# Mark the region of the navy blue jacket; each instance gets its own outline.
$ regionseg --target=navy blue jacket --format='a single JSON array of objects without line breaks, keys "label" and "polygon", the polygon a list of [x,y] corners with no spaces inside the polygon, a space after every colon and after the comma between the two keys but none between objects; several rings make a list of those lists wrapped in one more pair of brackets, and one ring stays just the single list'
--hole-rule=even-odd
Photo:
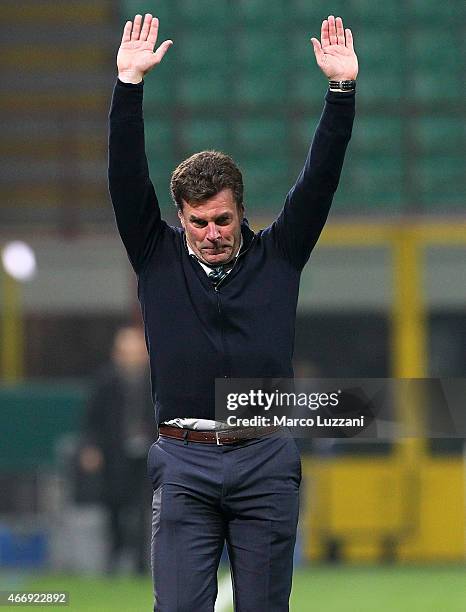
[{"label": "navy blue jacket", "polygon": [[138,279],[138,293],[145,325],[146,340],[150,356],[152,387],[158,423],[178,417],[215,418],[214,403],[215,377],[246,378],[293,377],[292,362],[295,320],[301,270],[307,261],[324,225],[339,178],[354,119],[354,93],[327,93],[325,107],[304,166],[295,184],[288,194],[282,211],[272,225],[254,234],[245,220],[242,225],[243,245],[233,269],[216,290],[199,264],[187,251],[183,229],[170,226],[162,220],[156,195],[149,176],[145,153],[143,115],[143,84],[133,85],[116,81],[110,114],[109,160],[109,186],[119,231]]}]

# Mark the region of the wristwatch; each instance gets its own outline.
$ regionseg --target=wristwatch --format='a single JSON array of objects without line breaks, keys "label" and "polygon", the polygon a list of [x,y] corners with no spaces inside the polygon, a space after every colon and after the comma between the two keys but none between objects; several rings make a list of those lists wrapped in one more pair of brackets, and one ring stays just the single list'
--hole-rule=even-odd
[{"label": "wristwatch", "polygon": [[330,80],[329,83],[329,89],[331,90],[348,91],[354,91],[356,88],[356,81],[354,80],[344,80],[340,81]]}]

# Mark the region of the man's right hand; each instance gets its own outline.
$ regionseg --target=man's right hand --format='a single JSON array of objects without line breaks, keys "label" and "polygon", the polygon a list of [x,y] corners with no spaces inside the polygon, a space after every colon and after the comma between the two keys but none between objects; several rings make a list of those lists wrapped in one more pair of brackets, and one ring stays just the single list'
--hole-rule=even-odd
[{"label": "man's right hand", "polygon": [[174,43],[170,40],[165,40],[154,53],[154,49],[157,40],[159,23],[158,19],[150,14],[146,14],[142,24],[142,15],[136,15],[133,22],[127,20],[123,32],[122,41],[117,56],[118,77],[121,81],[129,83],[137,83],[141,82],[145,74],[161,61],[169,47]]}]

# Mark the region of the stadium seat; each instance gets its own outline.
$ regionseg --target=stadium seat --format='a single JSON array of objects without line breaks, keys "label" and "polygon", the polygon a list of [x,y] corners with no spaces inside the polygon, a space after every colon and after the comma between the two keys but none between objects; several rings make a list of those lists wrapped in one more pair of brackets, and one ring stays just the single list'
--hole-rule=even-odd
[{"label": "stadium seat", "polygon": [[290,12],[290,3],[285,0],[275,0],[273,3],[268,0],[236,0],[234,13],[237,20],[248,23],[257,23],[260,27],[265,29],[272,26],[283,27],[284,22]]},{"label": "stadium seat", "polygon": [[234,58],[238,65],[238,70],[245,69],[276,70],[283,72],[289,69],[289,45],[288,41],[282,32],[270,32],[264,31],[260,28],[248,28],[239,33],[235,39]]},{"label": "stadium seat", "polygon": [[345,167],[345,175],[351,199],[358,207],[369,213],[377,214],[386,209],[395,209],[402,204],[402,177],[403,173],[402,162],[398,155],[386,156],[377,155],[373,157],[354,157],[349,159]]},{"label": "stadium seat", "polygon": [[168,157],[173,159],[175,148],[174,129],[171,120],[167,118],[158,118],[149,116],[145,118],[145,134],[146,152],[149,159],[157,161],[162,160]]},{"label": "stadium seat", "polygon": [[443,102],[457,104],[463,95],[463,85],[461,81],[462,74],[459,70],[457,75],[455,71],[439,70],[435,70],[427,68],[419,68],[412,76],[407,94],[411,100],[422,105],[432,106]]},{"label": "stadium seat", "polygon": [[199,107],[202,115],[206,112],[206,108],[215,107],[224,109],[230,102],[232,95],[231,81],[228,73],[221,69],[215,69],[206,68],[187,70],[176,79],[176,95],[177,103],[182,107]]},{"label": "stadium seat", "polygon": [[278,74],[272,69],[241,72],[237,77],[233,87],[234,98],[237,105],[242,106],[266,107],[270,108],[274,106],[284,104],[288,98],[288,93],[286,89],[281,83],[286,82],[284,74]]},{"label": "stadium seat", "polygon": [[465,139],[465,126],[458,123],[458,119],[454,117],[424,116],[413,119],[411,125],[411,132],[413,139],[413,144],[416,150],[425,153],[430,153],[439,155],[450,152],[459,152],[464,149]]},{"label": "stadium seat", "polygon": [[401,155],[403,122],[401,117],[389,116],[384,117],[363,115],[358,118],[354,125],[350,147],[351,155],[385,155],[390,154]]},{"label": "stadium seat", "polygon": [[464,19],[464,5],[460,2],[454,1],[447,4],[440,2],[421,0],[410,0],[409,7],[410,16],[415,19],[416,24],[429,25],[436,27],[440,25],[456,24],[458,19]]},{"label": "stadium seat", "polygon": [[169,188],[171,175],[174,169],[181,160],[168,159],[167,158],[163,160],[149,159],[149,168],[150,176],[155,188],[158,200],[160,205],[166,207],[171,204],[170,193]]},{"label": "stadium seat", "polygon": [[358,78],[357,88],[358,92],[358,99],[365,104],[370,104],[378,106],[386,105],[384,110],[388,111],[393,108],[393,104],[399,105],[407,97],[408,93],[404,85],[404,76],[398,71],[391,72],[390,70],[384,71],[384,67],[365,71],[363,70]]},{"label": "stadium seat", "polygon": [[[402,38],[400,32],[394,33],[389,30],[382,30],[374,32],[372,28],[363,30],[359,35],[357,41],[357,46],[358,58],[360,66],[360,73],[358,80],[362,77],[369,77],[381,79],[385,79],[387,74],[390,78],[394,75],[402,75],[405,69],[403,54]],[[387,63],[387,49],[390,49],[390,61]]]},{"label": "stadium seat", "polygon": [[456,72],[460,66],[459,57],[462,42],[461,38],[462,34],[450,28],[443,28],[433,27],[414,30],[410,35],[407,41],[407,60],[412,61],[415,66],[420,68],[446,70],[451,74]]},{"label": "stadium seat", "polygon": [[[315,31],[315,35],[319,34],[320,38],[320,27],[322,20],[328,16],[329,12],[329,7],[328,2],[324,2],[324,0],[316,0],[312,2],[308,0],[294,0],[288,3],[289,9],[289,15],[292,20],[306,23],[310,29],[319,28],[319,32]],[[337,0],[338,1],[332,3],[332,7],[331,9],[335,15],[345,15],[342,2]]]},{"label": "stadium seat", "polygon": [[122,22],[132,18],[137,14],[145,15],[143,14],[150,12],[160,20],[160,37],[163,41],[164,39],[174,37],[173,31],[177,26],[179,20],[175,10],[173,10],[173,3],[169,0],[159,0],[153,5],[148,4],[146,0],[122,0],[121,5]]},{"label": "stadium seat", "polygon": [[252,166],[249,164],[239,164],[242,167],[245,187],[244,200],[247,214],[251,216],[258,214],[265,213],[268,215],[276,216],[282,208],[286,194],[291,186],[288,175],[285,168],[283,168],[274,161],[270,162],[265,162]]},{"label": "stadium seat", "polygon": [[231,4],[225,0],[214,2],[210,0],[178,0],[175,7],[172,6],[172,10],[177,16],[178,21],[181,19],[187,25],[199,27],[208,27],[220,29],[225,28],[230,26],[232,9]]},{"label": "stadium seat", "polygon": [[437,212],[441,212],[444,206],[457,207],[464,211],[464,158],[459,154],[456,156],[428,156],[424,158],[417,159],[414,172],[414,178],[416,190],[423,205]]},{"label": "stadium seat", "polygon": [[412,86],[409,91],[414,100],[424,102],[453,101],[462,96],[462,86],[464,71],[464,61],[462,65],[460,31],[456,32],[451,29],[436,29],[432,28],[419,30],[414,32],[407,43],[407,59],[417,68],[412,77]]},{"label": "stadium seat", "polygon": [[[362,101],[367,102],[392,102],[400,99],[403,95],[403,83],[405,67],[403,60],[402,42],[400,33],[394,33],[389,30],[383,30],[375,33],[372,28],[363,30],[358,37],[357,48],[360,70],[358,77],[358,92]],[[390,49],[390,61],[387,63],[387,49]]]},{"label": "stadium seat", "polygon": [[314,70],[309,66],[305,66],[301,69],[296,69],[286,76],[287,88],[287,101],[293,107],[296,105],[303,105],[319,110],[323,108],[324,98],[328,88],[328,83],[324,76]]},{"label": "stadium seat", "polygon": [[211,150],[209,149],[228,151],[230,141],[229,126],[224,120],[216,119],[196,119],[191,121],[185,121],[179,126],[181,130],[180,139],[182,144],[181,149],[181,156],[185,157],[201,150]]},{"label": "stadium seat", "polygon": [[321,73],[316,64],[312,45],[310,42],[311,35],[306,27],[298,26],[294,26],[289,32],[287,43],[287,64],[289,73],[306,70],[311,77]]},{"label": "stadium seat", "polygon": [[245,157],[261,155],[267,157],[277,151],[285,152],[288,139],[289,128],[285,116],[282,119],[256,118],[245,119],[234,123],[234,130],[235,144]]},{"label": "stadium seat", "polygon": [[[352,0],[340,4],[341,8],[338,12],[336,7],[331,9],[335,15],[339,14],[343,16],[348,15],[347,19],[355,22],[361,24],[361,30],[366,29],[370,25],[376,23],[379,27],[382,23],[385,26],[399,26],[401,17],[407,12],[406,4],[405,0],[390,0],[390,2],[376,2],[373,0]],[[358,30],[352,26],[356,31]]]},{"label": "stadium seat", "polygon": [[173,49],[173,56],[178,65],[178,68],[186,70],[192,67],[197,69],[222,68],[227,71],[230,65],[229,59],[231,55],[230,42],[225,32],[208,29],[190,29],[188,28],[178,32],[176,44]]},{"label": "stadium seat", "polygon": [[165,110],[170,107],[174,100],[175,91],[174,84],[175,86],[174,80],[170,78],[170,72],[167,68],[167,66],[159,65],[156,77],[154,73],[145,79],[144,90],[144,106],[147,110],[158,109]]}]

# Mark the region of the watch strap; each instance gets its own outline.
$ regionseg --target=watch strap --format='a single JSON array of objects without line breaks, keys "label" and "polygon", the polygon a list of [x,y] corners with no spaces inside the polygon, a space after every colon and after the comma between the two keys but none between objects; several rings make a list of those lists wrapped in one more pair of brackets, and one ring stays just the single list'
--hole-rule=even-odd
[{"label": "watch strap", "polygon": [[354,80],[341,80],[343,81],[330,80],[329,83],[329,89],[331,90],[348,91],[354,91],[356,88],[356,81]]}]

